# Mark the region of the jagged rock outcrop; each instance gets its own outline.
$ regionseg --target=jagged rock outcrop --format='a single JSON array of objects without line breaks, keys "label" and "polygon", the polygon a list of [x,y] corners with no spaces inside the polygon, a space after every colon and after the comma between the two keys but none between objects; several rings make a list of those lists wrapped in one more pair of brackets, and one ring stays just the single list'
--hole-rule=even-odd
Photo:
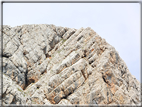
[{"label": "jagged rock outcrop", "polygon": [[125,63],[120,57],[117,51],[109,44],[95,32],[90,28],[82,28],[78,29],[59,27],[52,25],[24,25],[22,26],[12,27],[8,26],[4,26],[2,31],[3,35],[3,76],[3,91],[2,95],[3,99],[3,104],[19,104],[28,105],[37,104],[54,105],[52,104],[67,105],[82,104],[93,105],[91,104],[98,105],[104,104],[111,105],[123,105],[125,104],[140,105],[140,83],[136,79],[129,71]]}]

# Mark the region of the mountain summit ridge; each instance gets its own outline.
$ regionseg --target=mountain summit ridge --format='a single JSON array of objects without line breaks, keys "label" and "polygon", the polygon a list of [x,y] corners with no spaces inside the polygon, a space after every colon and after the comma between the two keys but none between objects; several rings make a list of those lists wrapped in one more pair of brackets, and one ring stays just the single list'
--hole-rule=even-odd
[{"label": "mountain summit ridge", "polygon": [[12,104],[33,105],[31,104],[48,105],[73,105],[77,104],[110,105],[140,105],[140,84],[138,80],[130,73],[125,63],[120,57],[117,51],[94,31],[91,27],[77,29],[45,24],[35,24],[30,25],[25,25],[14,27],[4,25],[2,30],[3,36],[3,56],[2,54],[3,62],[3,84],[2,103],[3,105]]}]

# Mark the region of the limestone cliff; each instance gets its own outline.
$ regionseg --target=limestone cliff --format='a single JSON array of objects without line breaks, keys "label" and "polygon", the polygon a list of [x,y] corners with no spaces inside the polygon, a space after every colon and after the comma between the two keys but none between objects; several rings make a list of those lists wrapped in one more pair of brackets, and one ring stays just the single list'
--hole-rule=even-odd
[{"label": "limestone cliff", "polygon": [[123,104],[132,105],[140,105],[140,84],[135,77],[131,75],[125,63],[120,57],[117,51],[94,31],[90,28],[84,28],[76,29],[43,24],[41,25],[26,25],[14,27],[4,25],[2,30],[3,36],[3,56],[2,54],[3,62],[3,82],[2,105],[16,104],[29,105],[35,104],[46,105],[74,105],[78,104],[97,105],[125,105]]}]

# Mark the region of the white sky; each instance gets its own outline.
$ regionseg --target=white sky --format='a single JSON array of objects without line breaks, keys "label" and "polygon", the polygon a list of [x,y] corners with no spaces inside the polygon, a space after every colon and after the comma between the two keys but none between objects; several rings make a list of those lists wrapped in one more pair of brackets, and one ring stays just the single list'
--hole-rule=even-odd
[{"label": "white sky", "polygon": [[77,29],[82,27],[87,28],[85,27],[90,27],[95,31],[110,44],[115,47],[115,48],[118,52],[120,56],[125,62],[127,64],[128,68],[132,74],[133,75],[140,81],[140,4],[138,3],[4,3],[3,6],[3,25],[18,26],[18,25],[29,24],[53,24],[57,26],[69,27],[70,28],[75,28]]}]

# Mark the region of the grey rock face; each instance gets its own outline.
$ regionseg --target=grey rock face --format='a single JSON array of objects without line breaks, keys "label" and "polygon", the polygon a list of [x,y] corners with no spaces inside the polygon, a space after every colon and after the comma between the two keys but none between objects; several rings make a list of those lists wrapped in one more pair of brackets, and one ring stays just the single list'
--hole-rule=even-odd
[{"label": "grey rock face", "polygon": [[140,105],[140,83],[136,79],[129,71],[125,63],[120,57],[117,51],[109,44],[95,32],[90,28],[85,28],[75,29],[63,27],[59,27],[52,25],[24,25],[22,26],[13,27],[7,26],[3,26],[3,72],[2,70],[4,84],[3,82],[2,104],[7,105],[11,104],[34,105],[72,105],[76,104],[97,105]]},{"label": "grey rock face", "polygon": [[20,86],[18,85],[13,81],[8,76],[4,74],[3,77],[3,89],[2,100],[3,104],[2,102],[3,105],[16,104],[18,105],[19,104],[25,105],[26,103],[26,96],[24,95],[26,95]]}]

